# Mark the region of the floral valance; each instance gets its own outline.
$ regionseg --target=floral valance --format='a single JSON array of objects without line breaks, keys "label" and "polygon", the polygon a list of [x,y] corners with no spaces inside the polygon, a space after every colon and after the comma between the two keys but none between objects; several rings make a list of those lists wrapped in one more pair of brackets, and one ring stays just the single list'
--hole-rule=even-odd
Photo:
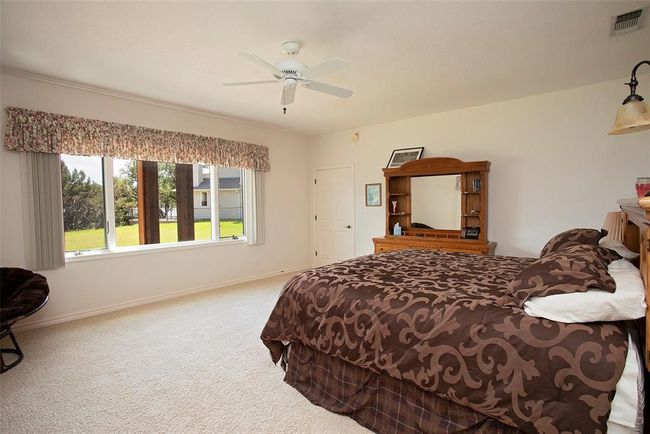
[{"label": "floral valance", "polygon": [[193,164],[200,163],[264,171],[270,171],[268,150],[266,146],[224,139],[103,121],[49,113],[12,107],[7,107],[8,117],[4,145],[8,150],[81,155],[93,155],[150,161],[158,161]]}]

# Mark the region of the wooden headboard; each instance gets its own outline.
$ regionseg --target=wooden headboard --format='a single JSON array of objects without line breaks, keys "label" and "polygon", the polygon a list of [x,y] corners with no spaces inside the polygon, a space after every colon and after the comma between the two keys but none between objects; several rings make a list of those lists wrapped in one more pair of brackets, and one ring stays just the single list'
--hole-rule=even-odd
[{"label": "wooden headboard", "polygon": [[648,307],[646,311],[644,356],[646,368],[650,372],[650,262],[650,197],[646,197],[638,200],[622,200],[618,202],[621,209],[627,214],[628,224],[625,233],[625,244],[632,250],[640,253],[639,268],[641,272],[645,286],[646,292],[646,303]]}]

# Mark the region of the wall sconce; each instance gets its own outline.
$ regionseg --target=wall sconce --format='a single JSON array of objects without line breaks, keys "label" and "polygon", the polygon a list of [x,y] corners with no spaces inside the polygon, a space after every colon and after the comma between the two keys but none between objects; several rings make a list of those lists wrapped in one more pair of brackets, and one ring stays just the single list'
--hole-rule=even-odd
[{"label": "wall sconce", "polygon": [[630,94],[623,102],[623,106],[618,110],[614,124],[608,134],[613,135],[620,135],[650,129],[650,109],[641,96],[636,94],[636,88],[638,84],[636,77],[637,70],[642,64],[646,64],[650,66],[650,60],[644,60],[635,65],[632,71],[630,83],[624,83],[630,87]]},{"label": "wall sconce", "polygon": [[354,132],[356,133],[353,133],[352,137],[352,141],[353,143],[357,143],[359,140],[359,132]]}]

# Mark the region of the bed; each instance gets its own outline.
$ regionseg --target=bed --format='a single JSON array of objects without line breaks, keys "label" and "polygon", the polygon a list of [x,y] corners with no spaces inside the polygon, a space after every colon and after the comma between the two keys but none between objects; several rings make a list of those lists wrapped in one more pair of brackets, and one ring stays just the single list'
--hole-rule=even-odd
[{"label": "bed", "polygon": [[549,432],[633,432],[640,430],[643,368],[633,328],[621,321],[568,324],[530,316],[520,307],[503,303],[508,283],[536,259],[438,252],[429,250],[405,250],[366,256],[304,272],[288,281],[261,335],[275,362],[280,362],[286,371],[285,380],[315,404],[353,418],[360,424],[376,432]]}]

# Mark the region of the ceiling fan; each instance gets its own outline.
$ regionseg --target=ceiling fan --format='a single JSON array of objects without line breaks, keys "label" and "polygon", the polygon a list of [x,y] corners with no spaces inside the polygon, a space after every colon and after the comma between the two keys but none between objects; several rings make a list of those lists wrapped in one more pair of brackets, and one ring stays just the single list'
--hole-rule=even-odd
[{"label": "ceiling fan", "polygon": [[289,56],[289,59],[278,62],[274,65],[253,54],[239,52],[241,56],[272,73],[275,80],[223,83],[224,86],[233,86],[275,83],[282,83],[281,107],[286,115],[286,106],[294,102],[296,89],[299,82],[304,88],[343,98],[347,98],[352,95],[354,91],[312,80],[313,78],[347,69],[348,65],[345,60],[338,58],[333,58],[310,68],[292,58],[300,52],[300,44],[296,42],[287,42],[282,45],[282,51]]}]

